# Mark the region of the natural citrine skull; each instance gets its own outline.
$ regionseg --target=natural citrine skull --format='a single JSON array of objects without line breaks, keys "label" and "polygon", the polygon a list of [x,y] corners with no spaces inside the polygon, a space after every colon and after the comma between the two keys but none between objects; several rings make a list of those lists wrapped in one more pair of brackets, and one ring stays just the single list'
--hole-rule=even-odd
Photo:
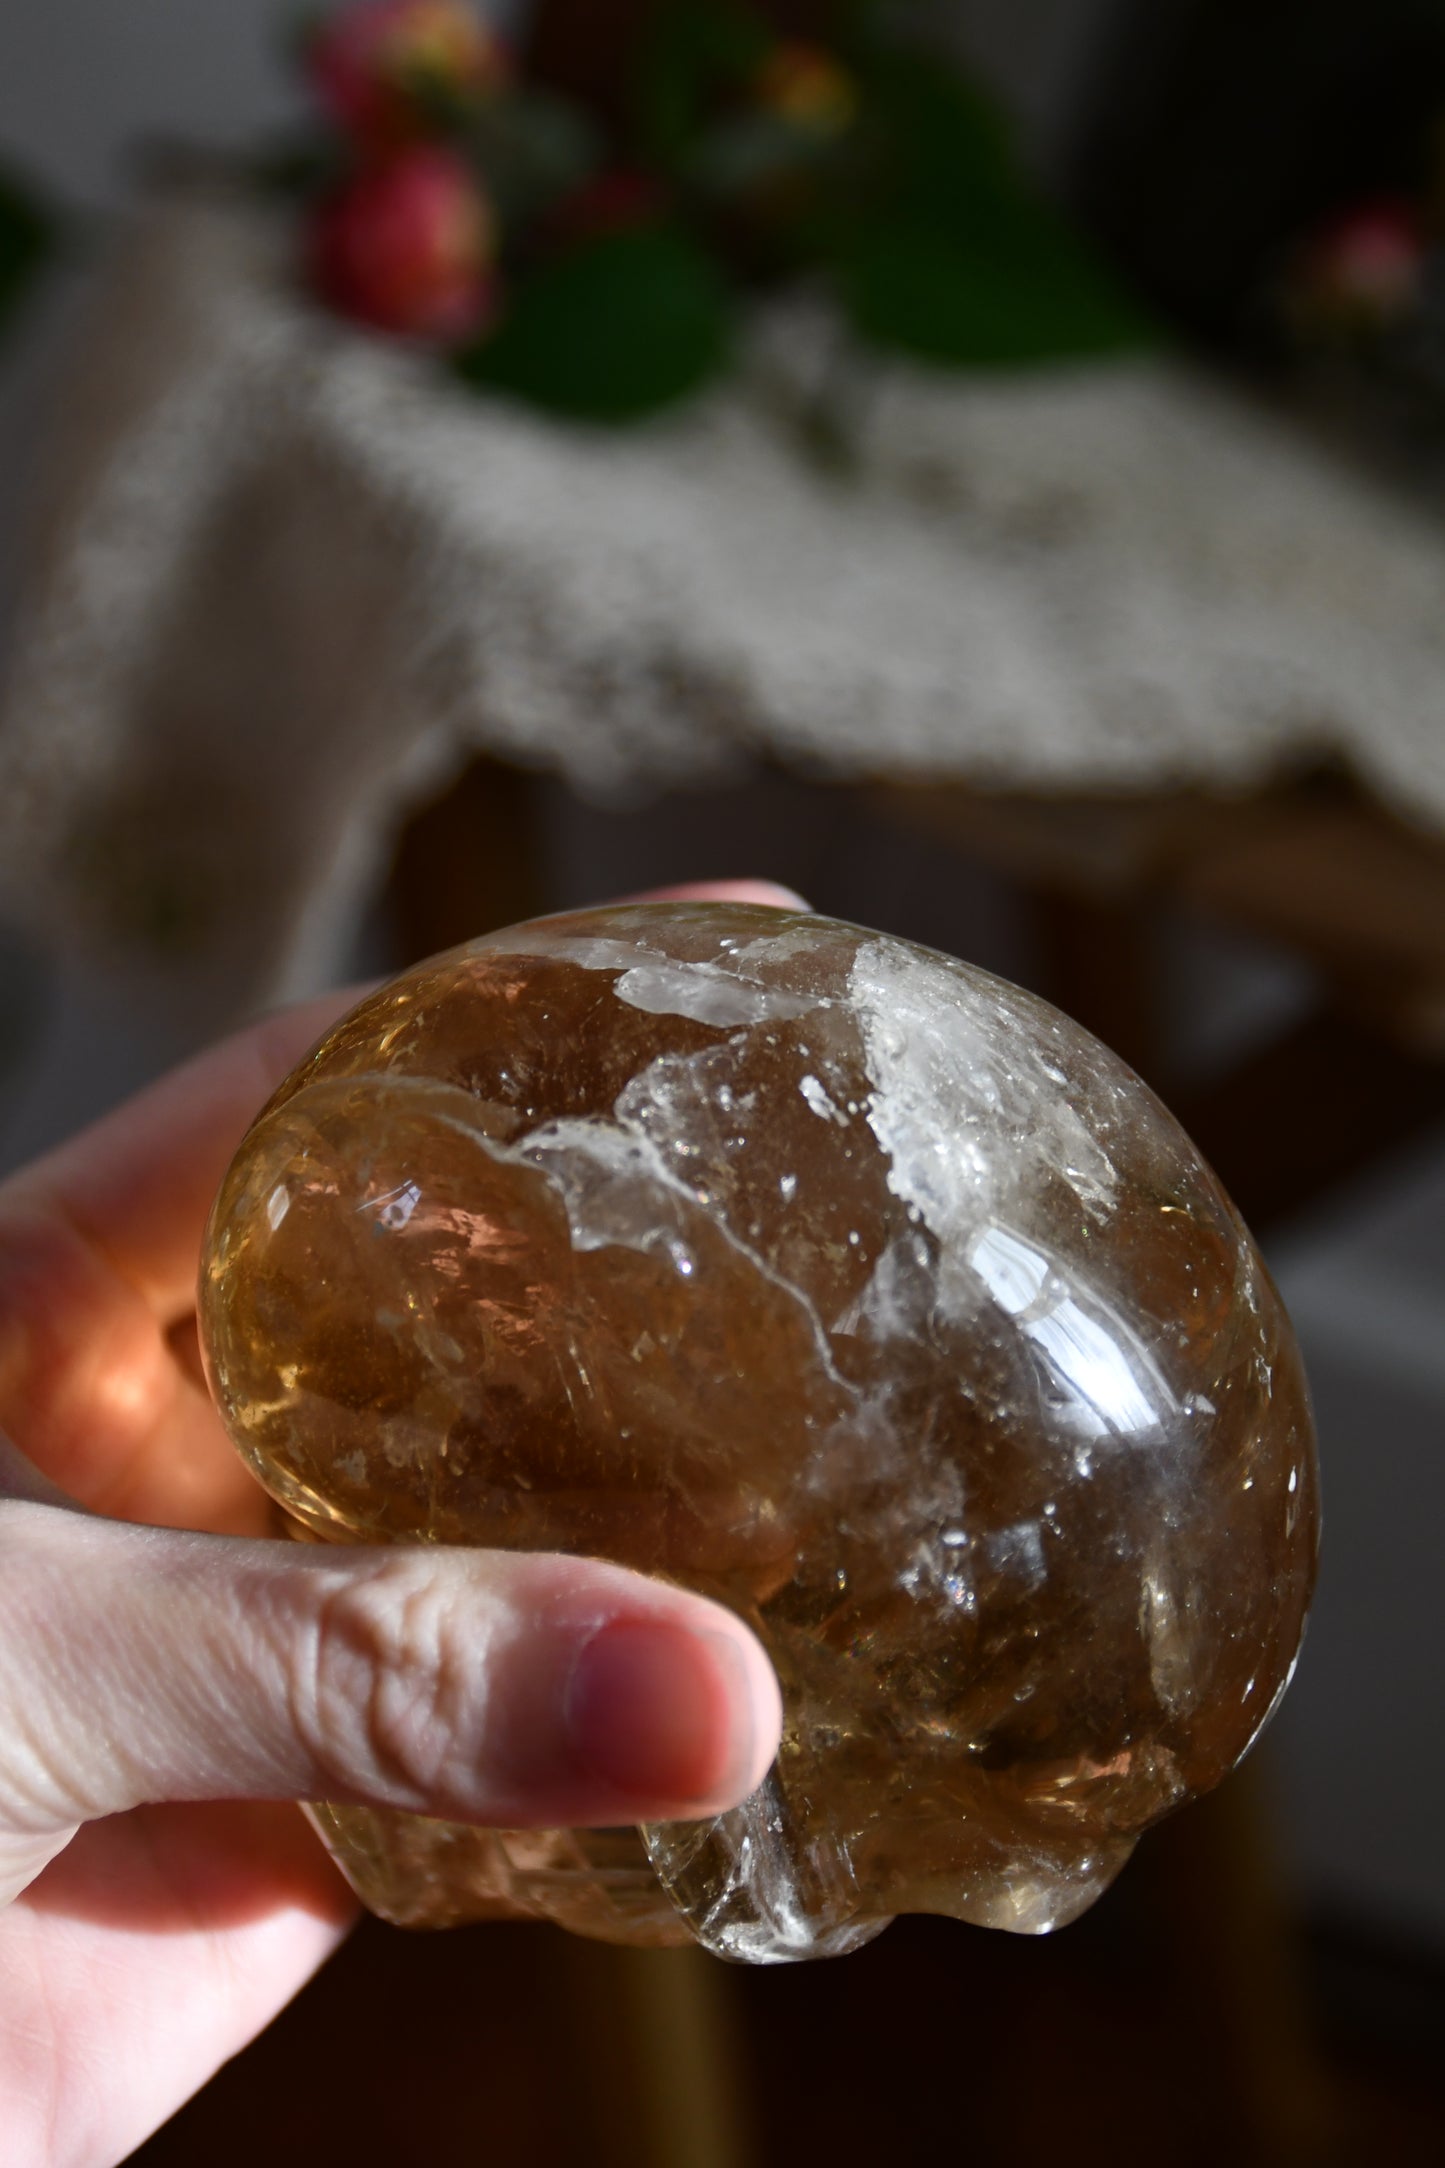
[{"label": "natural citrine skull", "polygon": [[1307,1397],[1291,1329],[1249,1235],[1165,1109],[1115,1057],[1044,1002],[945,956],[827,919],[741,905],[615,907],[509,929],[420,966],[364,1001],[293,1074],[251,1128],[216,1203],[202,1275],[202,1330],[215,1393],[237,1446],[290,1517],[323,1540],[562,1549],[673,1577],[734,1607],[760,1634],[782,1679],[787,1731],[774,1772],[745,1806],[712,1822],[628,1831],[488,1831],[346,1807],[315,1815],[363,1898],[386,1916],[416,1924],[530,1912],[618,1942],[697,1938],[719,1954],[765,1962],[843,1951],[906,1910],[1037,1932],[1074,1918],[1109,1884],[1144,1827],[1227,1772],[1261,1728],[1293,1668],[1314,1571],[1317,1478]]}]

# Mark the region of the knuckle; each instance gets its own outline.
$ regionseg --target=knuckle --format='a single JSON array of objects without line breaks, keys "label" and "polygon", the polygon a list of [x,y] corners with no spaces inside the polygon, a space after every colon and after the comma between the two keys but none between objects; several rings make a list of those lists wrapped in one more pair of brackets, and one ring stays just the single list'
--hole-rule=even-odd
[{"label": "knuckle", "polygon": [[439,1573],[434,1555],[396,1553],[367,1572],[342,1574],[317,1605],[307,1656],[296,1681],[295,1720],[316,1762],[338,1790],[374,1793],[388,1804],[436,1811],[465,1798],[465,1777],[475,1765],[485,1718],[484,1664],[474,1623],[451,1575]]},{"label": "knuckle", "polygon": [[90,1812],[105,1811],[107,1802],[95,1792],[95,1773],[84,1750],[77,1752],[75,1665],[65,1646],[66,1622],[73,1616],[75,1571],[68,1516],[22,1499],[0,1500],[0,1831],[11,1838],[67,1828]]}]

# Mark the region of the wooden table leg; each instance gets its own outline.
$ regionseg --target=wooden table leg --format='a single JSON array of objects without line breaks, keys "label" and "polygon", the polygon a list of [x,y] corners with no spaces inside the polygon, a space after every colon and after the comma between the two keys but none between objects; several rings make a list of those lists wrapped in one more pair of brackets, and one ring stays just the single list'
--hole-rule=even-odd
[{"label": "wooden table leg", "polygon": [[567,2014],[565,2061],[581,2094],[577,2105],[587,2129],[590,2168],[749,2168],[756,2160],[747,2067],[740,2041],[731,1970],[698,1948],[667,1950],[626,1949],[558,1935],[555,1952],[559,2005]]},{"label": "wooden table leg", "polygon": [[417,960],[491,930],[534,916],[546,908],[544,830],[539,780],[531,772],[487,758],[472,762],[436,799],[413,815],[402,832],[393,859],[390,896],[403,961]]}]

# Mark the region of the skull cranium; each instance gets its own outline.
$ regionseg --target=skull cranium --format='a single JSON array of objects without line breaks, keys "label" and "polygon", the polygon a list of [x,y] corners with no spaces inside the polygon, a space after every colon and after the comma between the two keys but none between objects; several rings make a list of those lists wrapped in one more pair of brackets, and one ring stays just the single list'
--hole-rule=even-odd
[{"label": "skull cranium", "polygon": [[218,1200],[202,1277],[202,1328],[216,1396],[237,1444],[286,1510],[311,1534],[346,1541],[434,1540],[590,1553],[687,1582],[746,1616],[778,1666],[787,1717],[782,1753],[759,1793],[719,1821],[627,1832],[487,1832],[332,1806],[317,1817],[363,1895],[389,1916],[424,1922],[530,1910],[621,1941],[699,1940],[728,1956],[771,1962],[852,1948],[904,1910],[1035,1932],[1073,1918],[1112,1880],[1143,1827],[1226,1772],[1260,1728],[1293,1666],[1314,1571],[1316,1478],[1308,1404],[1290,1328],[1246,1230],[1173,1120],[1121,1063],[1047,1004],[948,958],[837,922],[737,905],[635,905],[516,927],[421,966],[362,1003],[276,1096],[248,1135]]}]

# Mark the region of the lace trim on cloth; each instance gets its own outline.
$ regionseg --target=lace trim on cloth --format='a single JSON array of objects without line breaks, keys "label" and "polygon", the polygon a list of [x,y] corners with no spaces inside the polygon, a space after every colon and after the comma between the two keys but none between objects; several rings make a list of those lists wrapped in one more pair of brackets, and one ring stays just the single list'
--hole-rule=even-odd
[{"label": "lace trim on cloth", "polygon": [[796,415],[836,367],[831,326],[811,310],[763,326],[738,381],[678,415],[620,434],[571,428],[449,388],[426,360],[328,320],[295,290],[283,234],[249,205],[185,195],[139,213],[104,276],[54,452],[0,730],[0,855],[9,892],[66,938],[215,975],[256,999],[305,984],[407,809],[474,749],[559,771],[585,792],[634,792],[735,771],[762,755],[822,778],[953,778],[1016,790],[1250,789],[1287,763],[1339,759],[1411,818],[1445,827],[1445,539],[1428,516],[1181,365],[1156,361],[965,381],[874,363],[853,384],[850,461],[839,470],[802,456]]}]

